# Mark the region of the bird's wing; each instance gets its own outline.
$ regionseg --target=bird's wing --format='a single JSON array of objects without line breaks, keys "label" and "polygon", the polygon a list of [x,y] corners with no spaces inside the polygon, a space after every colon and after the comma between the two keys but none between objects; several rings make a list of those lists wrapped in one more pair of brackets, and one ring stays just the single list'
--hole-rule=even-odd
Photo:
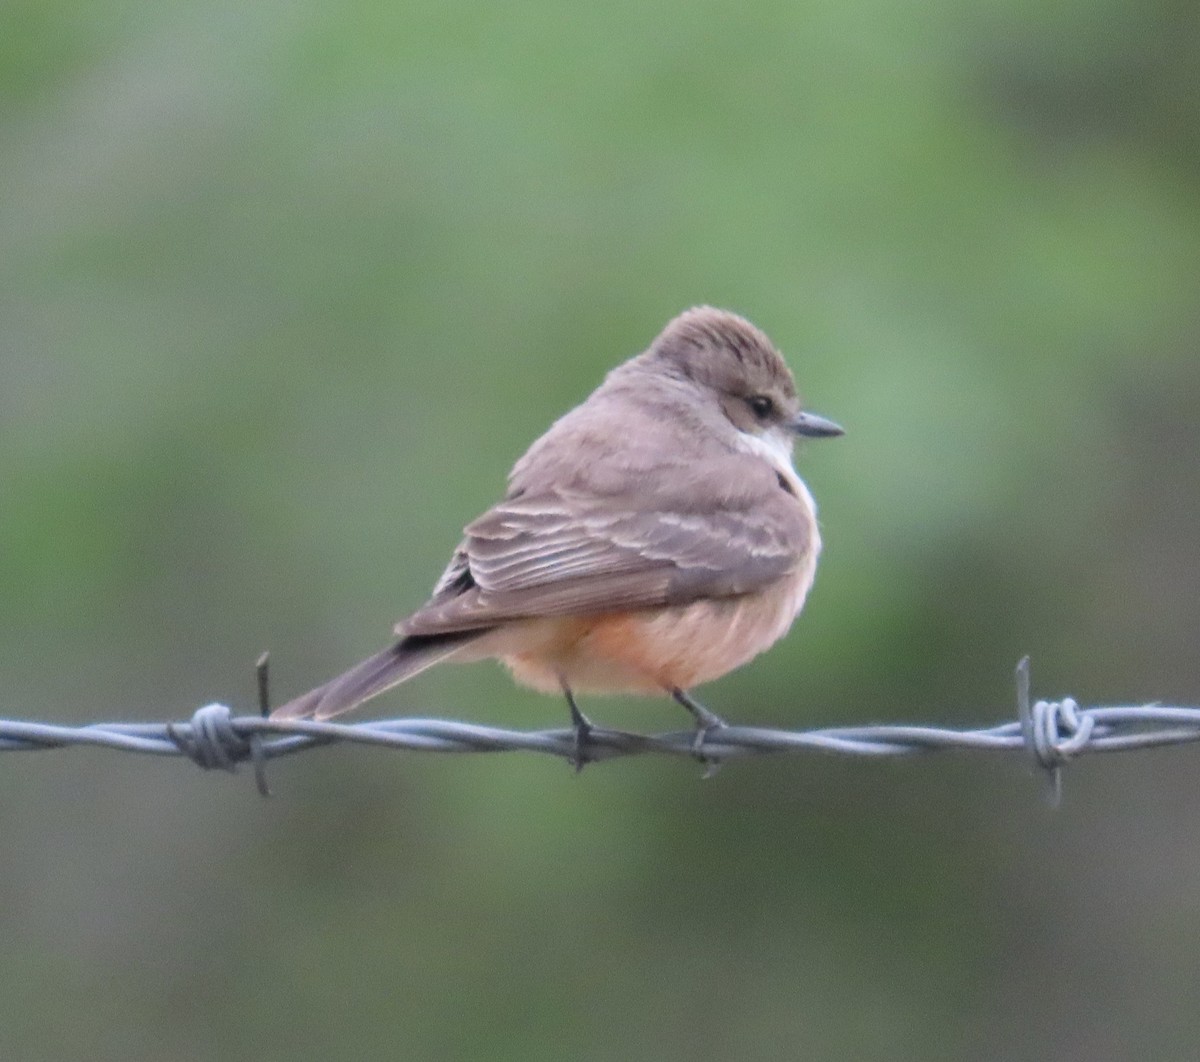
[{"label": "bird's wing", "polygon": [[780,487],[772,472],[743,478],[726,495],[710,491],[598,496],[564,491],[507,499],[472,523],[428,604],[396,627],[401,635],[429,635],[480,628],[522,617],[578,614],[685,603],[702,597],[727,596],[755,591],[795,568],[813,544],[812,516],[797,498]]}]

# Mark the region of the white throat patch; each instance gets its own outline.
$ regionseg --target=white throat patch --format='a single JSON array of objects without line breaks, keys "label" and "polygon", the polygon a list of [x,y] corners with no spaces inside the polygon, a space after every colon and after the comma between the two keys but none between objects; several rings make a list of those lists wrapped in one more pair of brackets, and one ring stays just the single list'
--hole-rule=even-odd
[{"label": "white throat patch", "polygon": [[811,493],[796,472],[793,463],[793,453],[794,439],[790,434],[773,428],[760,435],[741,431],[737,432],[739,445],[744,451],[763,458],[786,480],[800,499],[806,503],[811,511],[816,515],[816,505]]}]

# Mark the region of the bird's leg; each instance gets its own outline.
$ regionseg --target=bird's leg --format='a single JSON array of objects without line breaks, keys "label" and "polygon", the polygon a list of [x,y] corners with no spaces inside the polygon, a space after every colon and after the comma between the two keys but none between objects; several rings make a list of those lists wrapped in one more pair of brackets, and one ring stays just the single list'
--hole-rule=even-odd
[{"label": "bird's leg", "polygon": [[711,776],[719,765],[718,761],[704,755],[704,744],[709,732],[727,725],[724,720],[691,697],[686,691],[680,688],[674,688],[670,691],[672,697],[692,715],[696,725],[695,736],[693,743],[693,755],[708,766],[705,777]]},{"label": "bird's leg", "polygon": [[590,736],[593,729],[593,724],[580,710],[575,700],[573,693],[565,681],[560,680],[562,690],[568,704],[574,730],[574,740],[575,752],[571,761],[575,767],[577,773],[581,772],[588,761],[586,748],[590,741]]}]

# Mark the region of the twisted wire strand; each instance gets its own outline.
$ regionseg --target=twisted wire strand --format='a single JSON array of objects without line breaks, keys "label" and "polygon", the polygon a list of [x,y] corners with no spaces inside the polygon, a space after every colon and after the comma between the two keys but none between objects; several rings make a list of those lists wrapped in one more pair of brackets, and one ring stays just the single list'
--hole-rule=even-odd
[{"label": "twisted wire strand", "polygon": [[[404,718],[346,723],[236,716],[229,707],[216,703],[200,707],[186,723],[93,723],[75,727],[0,718],[0,751],[41,751],[76,746],[90,746],[151,755],[187,757],[202,768],[235,771],[239,763],[252,762],[259,792],[268,795],[265,767],[268,760],[338,743],[372,745],[399,750],[437,752],[535,752],[574,761],[578,751],[572,728],[521,731],[437,718]],[[702,746],[702,759],[711,765],[742,756],[812,752],[861,757],[893,757],[933,751],[1023,752],[1044,776],[1050,800],[1059,800],[1062,766],[1086,753],[1127,751],[1200,741],[1200,708],[1148,705],[1080,708],[1073,699],[1030,701],[1027,657],[1016,667],[1018,719],[978,730],[906,725],[875,725],[825,728],[797,731],[728,724],[708,732]],[[588,763],[632,755],[657,754],[697,757],[695,732],[689,730],[647,735],[595,727],[588,736]]]}]

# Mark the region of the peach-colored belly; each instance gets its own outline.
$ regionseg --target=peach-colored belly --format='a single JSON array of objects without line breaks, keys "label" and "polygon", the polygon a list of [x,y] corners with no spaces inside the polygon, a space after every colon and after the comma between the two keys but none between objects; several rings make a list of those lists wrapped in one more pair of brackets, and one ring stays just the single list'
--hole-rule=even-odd
[{"label": "peach-colored belly", "polygon": [[686,689],[716,679],[752,659],[782,637],[801,608],[812,578],[811,569],[801,569],[764,591],[738,597],[703,600],[684,605],[609,614],[529,620],[511,624],[476,643],[479,656],[498,656],[511,670],[516,681],[546,692],[557,692],[564,681],[573,691],[600,693],[650,693],[677,688]]}]

